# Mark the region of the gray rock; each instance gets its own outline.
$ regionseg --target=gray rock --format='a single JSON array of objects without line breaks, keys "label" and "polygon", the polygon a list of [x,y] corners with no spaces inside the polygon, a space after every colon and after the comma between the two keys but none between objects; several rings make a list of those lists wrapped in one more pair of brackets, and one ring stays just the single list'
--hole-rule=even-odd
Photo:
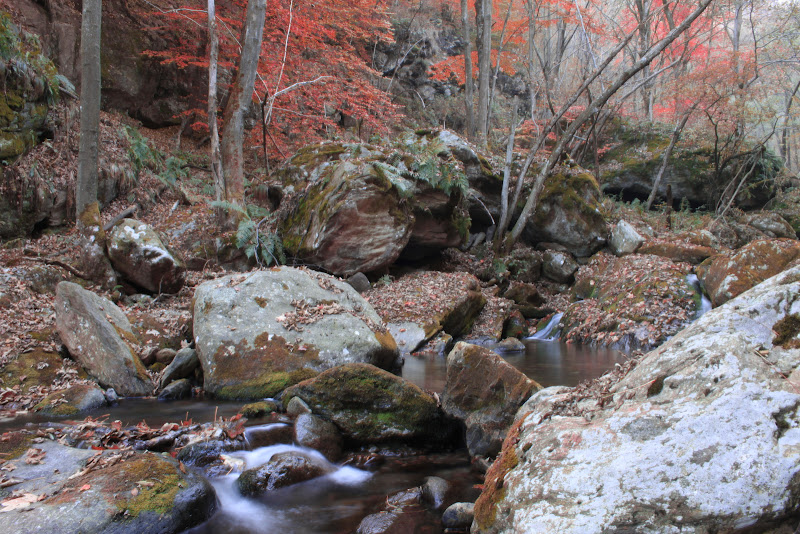
[{"label": "gray rock", "polygon": [[176,351],[174,349],[166,348],[162,348],[157,351],[155,355],[156,361],[165,365],[169,365],[174,359],[176,355]]},{"label": "gray rock", "polygon": [[470,527],[473,521],[474,515],[474,503],[464,502],[457,502],[449,506],[444,512],[442,518],[442,523],[445,528],[458,529],[466,529]]},{"label": "gray rock", "polygon": [[[483,511],[476,515],[473,533],[549,532],[589,534],[633,529],[638,532],[680,532],[686,534],[741,531],[760,532],[783,526],[794,529],[799,510],[797,481],[800,476],[800,395],[790,379],[800,366],[797,320],[785,319],[800,314],[800,267],[795,267],[768,280],[703,316],[660,348],[651,352],[602,399],[587,399],[571,389],[543,390],[532,397],[518,412],[520,435],[510,442],[487,475],[487,488],[503,487],[503,493],[483,493],[475,507]],[[581,398],[581,413],[555,411]]]},{"label": "gray rock", "polygon": [[56,329],[70,353],[80,365],[104,387],[111,387],[124,396],[146,396],[152,393],[153,385],[132,346],[137,340],[126,317],[114,303],[87,290],[71,282],[62,282],[57,285],[55,306],[56,314]]},{"label": "gray rock", "polygon": [[497,347],[498,351],[503,352],[523,352],[526,350],[526,346],[523,342],[516,338],[513,337],[504,339],[499,343]]},{"label": "gray rock", "polygon": [[172,382],[165,387],[158,395],[158,400],[177,400],[191,397],[192,387],[191,382],[187,379],[183,378]]},{"label": "gray rock", "polygon": [[349,283],[357,292],[362,293],[370,289],[371,285],[368,278],[362,272],[358,272],[347,278],[347,283]]},{"label": "gray rock", "polygon": [[645,238],[640,235],[633,226],[626,221],[620,220],[613,228],[611,234],[610,246],[613,253],[617,256],[621,256],[634,253],[645,241]]},{"label": "gray rock", "polygon": [[294,440],[298,445],[314,449],[322,453],[329,461],[337,461],[341,455],[343,442],[341,434],[336,426],[328,421],[312,414],[302,414],[297,417],[294,427]]},{"label": "gray rock", "polygon": [[105,396],[106,400],[109,404],[113,404],[117,402],[118,402],[119,398],[118,394],[116,392],[113,388],[108,388],[105,392]]},{"label": "gray rock", "polygon": [[557,283],[569,283],[573,278],[574,273],[578,270],[578,265],[570,254],[563,252],[549,250],[544,253],[543,258],[542,272],[545,277]]},{"label": "gray rock", "polygon": [[311,409],[305,401],[297,396],[293,396],[286,405],[286,412],[288,416],[294,417],[298,417],[302,415],[311,413]]},{"label": "gray rock", "polygon": [[384,368],[394,368],[398,355],[396,344],[369,303],[348,284],[333,277],[308,270],[286,267],[229,276],[203,283],[196,289],[193,312],[195,345],[204,375],[204,390],[220,398],[254,399],[274,397],[287,386],[310,377],[317,371],[350,362],[365,362]]},{"label": "gray rock", "polygon": [[436,510],[442,509],[446,500],[450,485],[447,481],[442,478],[434,476],[426,477],[422,487],[422,499],[431,509]]},{"label": "gray rock", "polygon": [[175,293],[182,288],[185,280],[185,267],[180,259],[175,256],[162,241],[160,237],[149,225],[133,219],[123,219],[109,233],[108,255],[115,269],[131,282],[153,293]]},{"label": "gray rock", "polygon": [[191,348],[187,347],[180,350],[176,353],[174,358],[162,372],[159,382],[159,386],[163,388],[171,382],[178,379],[191,377],[200,364],[196,351]]},{"label": "gray rock", "polygon": [[101,388],[93,384],[81,384],[73,385],[67,389],[54,392],[46,397],[34,407],[34,411],[40,412],[51,415],[73,415],[82,412],[96,409],[106,404],[106,398]]},{"label": "gray rock", "polygon": [[265,447],[277,444],[290,444],[293,440],[293,426],[283,423],[272,423],[253,427],[247,427],[245,431],[245,437],[252,450],[261,447]]}]

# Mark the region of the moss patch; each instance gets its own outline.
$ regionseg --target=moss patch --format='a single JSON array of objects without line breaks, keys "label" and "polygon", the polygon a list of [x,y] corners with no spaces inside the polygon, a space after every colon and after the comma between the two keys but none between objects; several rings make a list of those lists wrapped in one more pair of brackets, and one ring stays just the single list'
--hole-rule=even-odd
[{"label": "moss patch", "polygon": [[789,314],[774,324],[772,329],[776,334],[772,344],[787,349],[793,349],[800,348],[800,339],[797,338],[800,333],[800,314]]},{"label": "moss patch", "polygon": [[[24,388],[38,386],[50,386],[57,377],[58,370],[64,366],[64,360],[59,354],[37,348],[30,352],[20,354],[17,359],[10,362],[0,371],[0,384],[4,388],[11,388],[18,386]],[[77,377],[82,379],[88,377],[81,368]]]},{"label": "moss patch", "polygon": [[238,413],[244,417],[249,419],[262,417],[276,411],[278,407],[276,403],[271,401],[260,401],[242,406]]},{"label": "moss patch", "polygon": [[33,443],[34,435],[24,431],[4,432],[0,438],[0,462],[14,459],[23,455]]},{"label": "moss patch", "polygon": [[282,372],[266,373],[250,380],[245,381],[235,385],[225,386],[216,392],[215,397],[226,400],[230,400],[273,397],[277,395],[286,388],[313,377],[317,375],[317,372],[310,369],[304,368],[298,370],[287,372]]}]

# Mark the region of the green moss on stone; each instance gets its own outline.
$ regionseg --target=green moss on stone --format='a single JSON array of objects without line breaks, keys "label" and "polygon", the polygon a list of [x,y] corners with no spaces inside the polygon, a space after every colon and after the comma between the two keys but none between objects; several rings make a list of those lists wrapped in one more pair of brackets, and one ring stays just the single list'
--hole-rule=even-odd
[{"label": "green moss on stone", "polygon": [[[153,512],[157,514],[163,514],[168,512],[173,508],[175,499],[180,489],[183,478],[172,463],[160,457],[147,453],[137,458],[119,464],[117,486],[109,489],[116,493],[115,489],[121,490],[118,494],[131,496],[127,499],[115,500],[116,508],[134,518],[143,512]],[[134,486],[138,488],[138,494],[134,496],[130,493]],[[139,486],[137,482],[152,482],[153,486],[145,485]]]}]

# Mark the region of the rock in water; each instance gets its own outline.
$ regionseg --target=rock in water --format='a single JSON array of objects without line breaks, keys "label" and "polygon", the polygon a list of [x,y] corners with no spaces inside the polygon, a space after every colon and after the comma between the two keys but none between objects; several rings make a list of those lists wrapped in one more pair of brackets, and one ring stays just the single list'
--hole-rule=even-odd
[{"label": "rock in water", "polygon": [[175,293],[182,288],[185,280],[185,267],[182,261],[175,256],[162,241],[158,234],[149,225],[133,219],[124,219],[112,229],[109,235],[108,255],[115,269],[131,282],[153,293]]},{"label": "rock in water", "polygon": [[287,451],[274,454],[268,462],[258,467],[246,470],[237,478],[237,486],[242,494],[252,496],[309,480],[332,472],[335,468],[323,459],[296,451]]},{"label": "rock in water", "polygon": [[476,504],[473,533],[526,533],[676,532],[696,534],[712,532],[763,532],[781,526],[796,527],[800,503],[800,396],[796,382],[800,376],[800,267],[795,267],[762,283],[703,317],[658,349],[647,354],[633,371],[609,389],[597,388],[593,398],[583,389],[549,388],[536,394],[521,408],[500,455],[487,474],[484,491]]},{"label": "rock in water", "polygon": [[153,385],[143,365],[131,346],[138,344],[127,318],[115,304],[108,300],[82,288],[77,284],[69,282],[62,282],[57,285],[55,306],[56,312],[56,328],[62,340],[75,360],[105,388],[112,387],[122,396],[147,396],[153,392]]},{"label": "rock in water", "polygon": [[498,453],[507,431],[513,422],[515,412],[540,386],[491,350],[459,341],[447,357],[447,378],[441,404],[446,414],[465,422],[467,447],[471,455],[493,456]]},{"label": "rock in water", "polygon": [[274,396],[288,386],[315,375],[319,371],[348,362],[365,362],[384,368],[394,368],[398,355],[396,343],[368,302],[347,283],[330,276],[303,269],[283,267],[268,270],[227,276],[201,284],[195,292],[193,314],[196,348],[203,370],[205,391],[219,398],[256,399]]},{"label": "rock in water", "polygon": [[321,416],[335,424],[346,438],[357,442],[370,443],[405,440],[410,441],[433,440],[448,432],[435,399],[415,385],[397,376],[367,364],[356,363],[340,366],[323,372],[315,378],[300,383],[288,389],[283,396],[286,403],[295,395],[303,400],[311,409],[313,413]]}]

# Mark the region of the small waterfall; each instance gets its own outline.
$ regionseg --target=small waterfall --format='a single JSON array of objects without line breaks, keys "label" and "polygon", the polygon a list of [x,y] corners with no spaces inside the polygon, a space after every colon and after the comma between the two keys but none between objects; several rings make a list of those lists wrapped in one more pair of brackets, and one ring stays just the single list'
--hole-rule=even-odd
[{"label": "small waterfall", "polygon": [[530,339],[544,341],[554,341],[558,340],[560,333],[560,323],[563,313],[556,313],[547,324],[544,328],[525,339]]},{"label": "small waterfall", "polygon": [[694,289],[696,293],[700,295],[701,299],[700,305],[696,311],[695,320],[700,318],[704,314],[712,309],[712,305],[709,299],[708,299],[696,274],[688,274],[686,278],[687,284]]}]

